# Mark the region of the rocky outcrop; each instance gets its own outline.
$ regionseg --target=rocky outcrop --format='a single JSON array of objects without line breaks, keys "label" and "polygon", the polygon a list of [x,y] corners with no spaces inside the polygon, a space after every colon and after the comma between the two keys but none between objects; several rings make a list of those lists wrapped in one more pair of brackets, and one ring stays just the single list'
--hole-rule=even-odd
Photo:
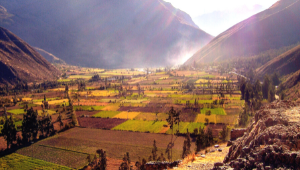
[{"label": "rocky outcrop", "polygon": [[224,160],[225,166],[215,166],[215,169],[226,169],[230,168],[239,169],[255,169],[253,168],[262,169],[300,169],[300,119],[299,117],[300,103],[285,101],[275,101],[256,112],[252,122],[247,129],[245,135],[235,141],[229,150],[228,154]]},{"label": "rocky outcrop", "polygon": [[242,128],[238,129],[232,129],[231,132],[230,136],[231,134],[231,139],[232,141],[237,139],[238,138],[243,136],[246,131],[246,129],[245,128]]}]

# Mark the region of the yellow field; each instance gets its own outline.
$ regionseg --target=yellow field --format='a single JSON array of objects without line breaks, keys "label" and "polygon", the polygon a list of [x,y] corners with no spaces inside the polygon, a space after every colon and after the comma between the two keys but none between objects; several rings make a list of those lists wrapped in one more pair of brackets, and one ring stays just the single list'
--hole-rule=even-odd
[{"label": "yellow field", "polygon": [[128,119],[132,119],[136,117],[136,116],[140,114],[140,112],[129,112],[126,111],[122,112],[112,118]]},{"label": "yellow field", "polygon": [[102,110],[109,111],[116,111],[120,108],[119,105],[120,104],[113,104],[108,106],[107,106],[102,109]]},{"label": "yellow field", "polygon": [[205,121],[206,117],[209,121],[209,124],[211,122],[218,123],[217,120],[217,115],[213,114],[209,116],[208,116],[204,114],[198,114],[195,120],[195,122],[203,123],[207,123]]},{"label": "yellow field", "polygon": [[45,110],[45,114],[44,115],[42,110],[38,110],[38,115],[40,116],[47,115],[51,115],[57,113],[55,111],[51,110]]},{"label": "yellow field", "polygon": [[170,78],[168,77],[160,77],[159,79],[161,80]]},{"label": "yellow field", "polygon": [[[102,97],[106,97],[108,96],[117,94],[117,93],[113,91],[103,90],[93,90],[95,91],[91,91],[93,92],[87,96],[91,96]],[[88,94],[85,92],[82,92],[78,93],[82,96],[84,96]]]},{"label": "yellow field", "polygon": [[207,83],[209,81],[205,79],[200,79],[195,82],[196,83]]},{"label": "yellow field", "polygon": [[150,94],[157,93],[170,94],[182,93],[183,92],[175,91],[146,91],[144,92],[145,94],[150,93]]},{"label": "yellow field", "polygon": [[51,89],[48,91],[65,91],[65,88],[56,88],[55,89]]},{"label": "yellow field", "polygon": [[[58,100],[48,101],[49,106],[50,105],[53,105],[63,103],[68,103],[68,99],[60,99],[62,100]],[[44,104],[41,102],[35,102],[37,103],[33,103],[39,105]]]},{"label": "yellow field", "polygon": [[32,101],[32,98],[22,98],[22,101]]}]

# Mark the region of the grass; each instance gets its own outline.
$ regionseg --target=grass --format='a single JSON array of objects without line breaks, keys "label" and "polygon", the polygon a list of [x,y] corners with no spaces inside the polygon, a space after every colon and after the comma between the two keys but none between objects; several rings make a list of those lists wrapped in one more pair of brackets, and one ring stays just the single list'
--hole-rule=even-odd
[{"label": "grass", "polygon": [[[91,95],[89,96],[101,97],[105,97],[118,94],[118,92],[116,92],[113,90],[93,90],[92,92],[91,90]],[[86,94],[86,92],[83,92],[81,95],[85,96]]]},{"label": "grass", "polygon": [[210,124],[210,122],[217,123],[218,123],[217,120],[217,115],[213,114],[208,116],[209,115],[202,114],[198,114],[195,120],[195,122],[204,123],[206,123],[205,119],[208,119]]},{"label": "grass", "polygon": [[[49,114],[50,115],[57,113],[55,112],[57,111],[49,110],[45,110],[45,115]],[[43,112],[42,110],[38,110],[38,115],[41,116],[42,116]]]},{"label": "grass", "polygon": [[12,154],[4,156],[5,157],[0,158],[0,169],[8,169],[6,170],[13,169],[23,170],[34,169],[66,169],[64,170],[71,169],[72,168],[70,168],[52,163],[48,162],[38,159],[33,158],[26,156],[21,155],[16,153],[12,153]]},{"label": "grass", "polygon": [[102,111],[98,113],[93,115],[92,117],[109,118],[111,118],[119,114],[120,113],[122,112],[119,111]]},{"label": "grass", "polygon": [[74,108],[74,110],[80,109],[90,111],[97,110],[101,110],[105,107],[103,106],[73,106]]},{"label": "grass", "polygon": [[[56,97],[54,98],[46,98],[46,101],[50,101],[57,100],[60,98]],[[35,103],[38,102],[43,102],[45,100],[43,99],[37,99],[32,101]]]},{"label": "grass", "polygon": [[[61,169],[63,168],[70,169],[66,167],[69,167],[73,169],[79,169],[86,165],[87,163],[87,159],[86,161],[87,154],[85,153],[76,152],[53,147],[50,146],[40,145],[40,143],[34,143],[36,144],[26,147],[22,148],[16,151],[16,153],[22,155],[31,157],[31,159],[37,159],[44,162],[49,163],[44,165],[46,166],[39,169],[41,169],[46,168],[48,164],[50,168],[51,169]],[[58,164],[58,167],[51,167],[50,163],[51,164]],[[69,141],[65,143],[69,146],[70,141]],[[28,169],[35,169],[33,168],[25,168]]]},{"label": "grass", "polygon": [[159,133],[163,127],[163,125],[165,125],[168,123],[164,121],[156,121],[158,122],[153,121],[149,121],[133,120],[129,120],[113,128],[112,130],[120,130],[127,131],[144,132]]},{"label": "grass", "polygon": [[[154,113],[140,113],[139,115],[135,117],[136,120],[140,120],[155,121],[156,119],[156,114]],[[168,114],[164,113],[158,113],[157,115],[157,119],[160,121],[166,121],[167,117],[168,119]]]},{"label": "grass", "polygon": [[121,103],[140,103],[148,101],[147,99],[136,99],[138,100],[133,99],[129,100],[131,99],[125,99],[121,101],[123,102]]},{"label": "grass", "polygon": [[59,79],[58,82],[67,82],[71,81],[71,79]]},{"label": "grass", "polygon": [[117,111],[120,107],[119,108],[119,103],[115,103],[117,104],[112,104],[104,107],[102,110],[109,111]]},{"label": "grass", "polygon": [[22,98],[22,101],[31,101],[33,99],[31,98]]},{"label": "grass", "polygon": [[114,116],[113,118],[128,119],[132,119],[136,117],[136,116],[140,114],[140,112],[130,112],[124,111]]},{"label": "grass", "polygon": [[20,114],[24,114],[25,113],[24,109],[15,109],[11,110],[8,110],[7,112],[18,115]]},{"label": "grass", "polygon": [[207,83],[209,81],[206,79],[199,79],[194,83]]},{"label": "grass", "polygon": [[[48,101],[49,106],[50,105],[53,105],[65,103],[68,103],[68,99],[61,99],[59,100],[54,100]],[[35,102],[33,103],[39,105],[43,104],[41,100],[40,102]]]},{"label": "grass", "polygon": [[[179,125],[179,133],[187,133],[188,130],[191,134],[193,132],[195,128],[204,127],[204,123],[194,122],[191,123],[187,122],[180,122]],[[178,129],[178,125],[174,125],[174,127],[173,132],[175,133]],[[165,133],[170,134],[172,133],[172,130],[170,129]]]},{"label": "grass", "polygon": [[89,79],[93,77],[90,75],[71,75],[71,77],[70,75],[68,79]]},{"label": "grass", "polygon": [[222,108],[216,108],[212,109],[205,108],[201,109],[201,114],[205,114],[206,112],[206,111],[210,110],[211,112],[211,114],[218,115],[226,115],[226,113],[224,109]]}]

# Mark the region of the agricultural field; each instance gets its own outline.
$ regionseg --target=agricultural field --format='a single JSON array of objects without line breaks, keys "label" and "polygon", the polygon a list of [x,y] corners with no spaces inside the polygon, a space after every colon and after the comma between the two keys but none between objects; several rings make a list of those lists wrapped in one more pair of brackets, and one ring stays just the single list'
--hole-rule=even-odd
[{"label": "agricultural field", "polygon": [[67,170],[71,169],[71,168],[63,166],[45,161],[42,160],[29,157],[15,153],[13,153],[11,154],[0,158],[0,169],[16,169],[20,170],[37,169],[50,169],[48,170],[57,169]]},{"label": "agricultural field", "polygon": [[[25,169],[41,169],[40,167],[46,166],[50,169],[59,169],[68,168],[75,169],[84,167],[87,163],[86,157],[90,154],[94,155],[97,149],[103,149],[107,152],[108,160],[111,164],[119,164],[122,160],[124,153],[129,152],[133,163],[140,157],[148,159],[151,153],[154,139],[158,148],[158,154],[164,153],[173,133],[178,133],[173,150],[173,160],[181,158],[183,144],[186,132],[193,133],[195,129],[211,127],[216,138],[224,125],[233,126],[237,125],[238,116],[244,105],[244,101],[240,100],[241,96],[238,88],[235,85],[231,91],[221,90],[222,96],[220,94],[219,84],[235,83],[237,77],[221,76],[217,73],[208,73],[204,71],[182,71],[176,70],[155,72],[155,69],[149,70],[150,74],[146,74],[144,69],[123,69],[111,70],[84,68],[74,66],[62,67],[67,75],[57,81],[59,85],[41,90],[37,93],[30,92],[17,95],[23,100],[18,100],[17,104],[7,107],[7,113],[13,117],[19,132],[22,125],[23,114],[27,112],[25,106],[38,112],[38,118],[42,119],[46,115],[50,115],[55,129],[58,133],[53,136],[38,141],[27,147],[20,148],[13,154],[0,158],[0,165],[12,169],[19,167],[23,164]],[[173,107],[176,112],[180,112],[179,119],[179,127],[176,123],[172,131],[168,122],[169,112]],[[7,148],[2,136],[0,140],[1,148]],[[4,110],[0,109],[1,120],[4,120]],[[44,96],[48,102],[49,108],[45,109]],[[70,122],[75,124],[75,128],[70,128]],[[12,102],[14,95],[7,98]],[[59,114],[62,118],[61,123],[58,119]],[[15,159],[21,163],[10,162]],[[196,147],[193,142],[192,151]]]}]

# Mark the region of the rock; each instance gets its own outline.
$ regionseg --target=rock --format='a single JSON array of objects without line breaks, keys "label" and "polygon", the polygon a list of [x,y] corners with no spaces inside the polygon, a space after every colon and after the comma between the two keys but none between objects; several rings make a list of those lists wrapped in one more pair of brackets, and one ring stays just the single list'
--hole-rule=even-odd
[{"label": "rock", "polygon": [[[227,147],[232,145],[233,144],[232,141],[229,140],[227,143]],[[298,143],[300,144],[300,142]],[[300,146],[300,145],[299,145],[299,146]]]},{"label": "rock", "polygon": [[225,165],[224,164],[220,162],[216,162],[215,164],[214,162],[214,167],[217,167]]},{"label": "rock", "polygon": [[300,166],[300,116],[293,117],[293,120],[287,118],[291,115],[289,110],[295,110],[295,106],[299,107],[300,103],[298,103],[287,101],[276,101],[272,103],[264,106],[254,114],[255,121],[252,121],[250,125],[245,129],[233,129],[231,135],[232,139],[236,138],[235,142],[229,141],[227,142],[227,146],[231,146],[224,160],[224,165],[225,169],[233,168],[236,169],[274,169],[274,167],[281,169],[294,169]]}]

